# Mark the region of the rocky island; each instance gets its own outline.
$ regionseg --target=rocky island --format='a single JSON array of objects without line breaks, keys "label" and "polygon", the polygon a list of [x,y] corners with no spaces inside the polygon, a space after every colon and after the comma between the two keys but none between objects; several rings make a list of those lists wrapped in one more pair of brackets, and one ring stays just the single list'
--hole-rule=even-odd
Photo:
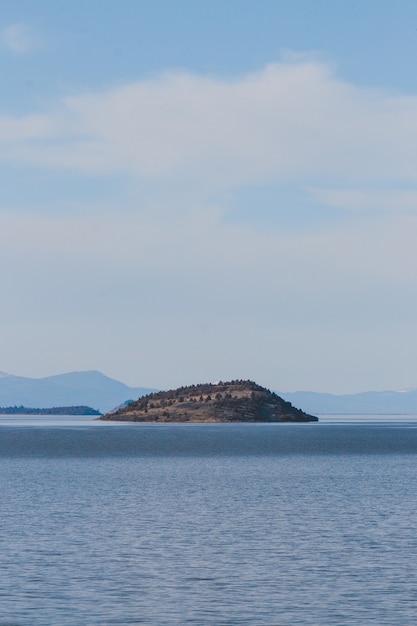
[{"label": "rocky island", "polygon": [[185,422],[194,423],[217,422],[317,422],[318,418],[297,409],[276,394],[262,387],[251,381],[235,381],[193,385],[172,390],[153,393],[144,396],[113,412],[100,416],[99,420],[143,422]]}]

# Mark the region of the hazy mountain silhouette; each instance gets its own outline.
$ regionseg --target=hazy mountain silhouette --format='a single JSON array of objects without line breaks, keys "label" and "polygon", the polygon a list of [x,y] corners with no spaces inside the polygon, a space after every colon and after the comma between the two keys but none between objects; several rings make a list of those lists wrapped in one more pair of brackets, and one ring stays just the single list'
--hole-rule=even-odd
[{"label": "hazy mountain silhouette", "polygon": [[135,400],[140,397],[155,390],[141,387],[130,387],[97,371],[80,371],[51,376],[39,379],[16,376],[0,372],[0,407],[16,406],[42,407],[46,408],[62,406],[86,405],[103,412],[109,411],[130,399]]},{"label": "hazy mountain silhouette", "polygon": [[283,398],[309,413],[338,414],[417,414],[417,390],[414,389],[406,391],[385,391],[375,392],[371,391],[354,394],[336,395],[325,393],[321,393],[301,391],[290,393],[279,393]]}]

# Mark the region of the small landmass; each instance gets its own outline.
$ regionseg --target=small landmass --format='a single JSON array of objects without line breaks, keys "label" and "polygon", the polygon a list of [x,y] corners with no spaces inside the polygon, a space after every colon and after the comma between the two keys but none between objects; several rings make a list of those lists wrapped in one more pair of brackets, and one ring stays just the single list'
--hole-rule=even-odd
[{"label": "small landmass", "polygon": [[290,402],[286,401],[276,394],[250,380],[246,381],[237,381],[192,385],[169,391],[151,393],[114,411],[101,416],[100,420],[139,422],[188,422],[193,423],[216,422],[317,422],[318,418],[292,406]]},{"label": "small landmass", "polygon": [[87,406],[51,407],[53,408],[30,408],[22,406],[13,406],[11,407],[0,407],[0,415],[67,415],[100,416],[101,412]]}]

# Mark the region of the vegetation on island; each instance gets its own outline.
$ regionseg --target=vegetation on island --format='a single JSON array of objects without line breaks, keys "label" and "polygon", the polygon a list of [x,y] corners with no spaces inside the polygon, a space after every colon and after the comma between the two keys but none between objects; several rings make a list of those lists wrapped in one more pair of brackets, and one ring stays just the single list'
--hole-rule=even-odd
[{"label": "vegetation on island", "polygon": [[129,404],[99,418],[103,420],[140,422],[306,422],[318,421],[318,418],[308,414],[294,407],[275,393],[258,385],[252,381],[235,380],[230,382],[223,382],[194,385],[183,387],[169,391],[165,391],[148,394]]},{"label": "vegetation on island", "polygon": [[22,406],[13,406],[11,407],[0,407],[0,415],[62,415],[85,416],[100,416],[101,412],[87,406],[73,406],[63,407],[41,408],[30,408]]}]

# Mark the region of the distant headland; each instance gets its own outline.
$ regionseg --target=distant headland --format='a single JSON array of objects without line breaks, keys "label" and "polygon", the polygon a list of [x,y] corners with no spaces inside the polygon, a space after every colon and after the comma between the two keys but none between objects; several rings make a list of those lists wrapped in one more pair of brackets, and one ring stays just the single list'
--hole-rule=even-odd
[{"label": "distant headland", "polygon": [[101,412],[87,406],[71,406],[63,407],[41,408],[32,408],[21,406],[13,406],[11,407],[0,407],[0,415],[69,415],[74,416],[78,415],[83,416],[100,416]]},{"label": "distant headland", "polygon": [[229,382],[223,382],[193,385],[179,388],[174,390],[151,393],[112,412],[101,416],[99,420],[140,422],[187,422],[194,423],[217,422],[317,422],[318,418],[294,407],[275,393],[268,390],[251,381],[236,380]]}]

